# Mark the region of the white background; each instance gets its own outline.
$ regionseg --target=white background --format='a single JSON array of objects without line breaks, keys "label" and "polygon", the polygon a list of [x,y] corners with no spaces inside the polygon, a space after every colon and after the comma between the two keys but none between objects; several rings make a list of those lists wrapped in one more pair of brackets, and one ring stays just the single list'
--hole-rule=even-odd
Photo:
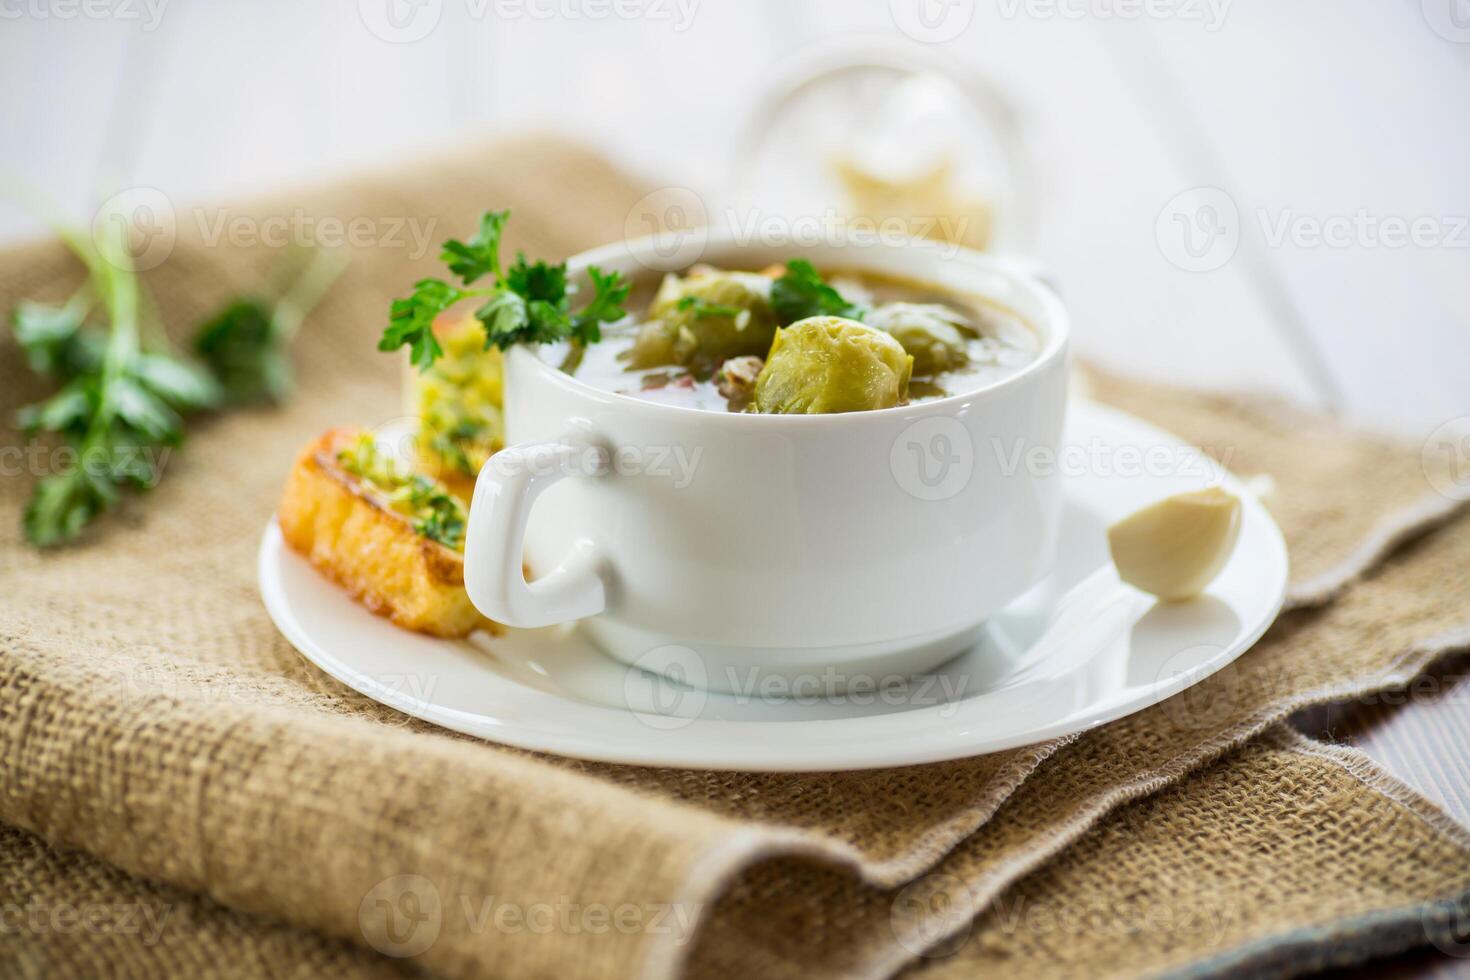
[{"label": "white background", "polygon": [[[141,0],[0,0],[0,170],[44,187],[82,215],[102,191],[138,184],[162,188],[175,202],[206,203],[357,167],[402,161],[471,138],[549,129],[589,141],[653,183],[681,184],[718,199],[728,185],[732,153],[753,105],[785,67],[825,40],[864,32],[957,60],[1001,89],[1017,112],[1033,165],[1029,172],[1040,207],[1033,248],[1071,303],[1082,352],[1127,371],[1217,387],[1266,389],[1413,437],[1470,411],[1470,229],[1456,227],[1470,212],[1470,2],[1461,0],[1153,0],[1153,14],[1126,16],[1141,0],[630,0],[644,15],[630,19],[580,6],[589,0],[421,0],[437,19],[422,40],[392,44],[369,29],[392,0],[164,0],[160,17]],[[1156,225],[1170,200],[1196,186],[1222,187],[1238,210],[1239,249],[1218,268],[1192,273],[1172,264]],[[1305,228],[1361,212],[1377,219],[1428,219],[1438,241],[1397,247],[1356,232],[1347,246],[1270,241],[1277,222]],[[0,206],[0,239],[41,233],[31,217]],[[900,32],[898,22],[937,24],[948,39],[925,45]]]}]

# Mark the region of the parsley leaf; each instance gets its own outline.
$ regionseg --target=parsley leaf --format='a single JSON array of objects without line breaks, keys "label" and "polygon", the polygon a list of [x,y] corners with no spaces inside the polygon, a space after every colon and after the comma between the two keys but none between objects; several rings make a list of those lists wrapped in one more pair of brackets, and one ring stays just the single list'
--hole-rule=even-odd
[{"label": "parsley leaf", "polygon": [[21,300],[14,311],[14,334],[33,371],[53,378],[66,377],[82,371],[94,371],[100,365],[103,347],[96,332],[82,329],[89,304],[88,290],[84,288],[63,306],[53,306]]},{"label": "parsley leaf", "polygon": [[290,254],[279,263],[273,278],[279,278],[281,268],[289,271],[293,281],[278,289],[274,302],[260,297],[239,296],[198,327],[194,340],[195,349],[223,388],[226,400],[234,405],[263,401],[279,403],[289,394],[293,376],[289,347],[304,317],[321,298],[343,268],[339,257],[325,252],[313,252],[302,270],[300,260]]},{"label": "parsley leaf", "polygon": [[134,363],[134,375],[147,389],[170,405],[181,410],[194,410],[212,407],[220,400],[220,387],[216,379],[209,372],[194,364],[160,354],[140,353]]},{"label": "parsley leaf", "polygon": [[552,303],[564,309],[568,303],[566,278],[567,272],[565,263],[553,265],[544,261],[528,262],[523,252],[518,252],[516,261],[507,272],[504,278],[505,287],[531,301],[538,300]]},{"label": "parsley leaf", "polygon": [[524,296],[507,291],[495,294],[490,300],[477,310],[475,315],[485,327],[487,348],[493,345],[504,349],[529,335],[530,315]]},{"label": "parsley leaf", "polygon": [[582,310],[573,317],[573,337],[584,346],[599,341],[601,336],[600,325],[606,322],[615,322],[627,315],[622,305],[629,295],[630,286],[618,272],[604,274],[598,266],[589,266],[587,272],[594,291],[594,296]]},{"label": "parsley leaf", "polygon": [[[452,239],[444,244],[441,258],[462,281],[464,289],[440,279],[421,279],[410,296],[392,302],[389,322],[378,344],[379,349],[387,352],[408,345],[412,363],[423,371],[444,353],[433,333],[434,320],[457,302],[472,297],[484,300],[474,313],[486,332],[486,347],[505,349],[517,343],[541,344],[567,340],[583,345],[600,340],[600,324],[624,317],[622,305],[630,290],[620,273],[587,269],[594,295],[580,311],[572,312],[571,299],[575,290],[569,285],[567,264],[529,260],[522,251],[503,273],[499,259],[502,234],[510,212],[486,212],[482,217],[478,234],[467,243]],[[493,279],[491,286],[471,286],[486,275]]]},{"label": "parsley leaf", "polygon": [[117,499],[117,493],[105,479],[91,475],[85,467],[76,467],[64,473],[48,476],[39,481],[24,511],[23,524],[28,540],[40,547],[51,547],[76,538],[87,524],[111,505]]},{"label": "parsley leaf", "polygon": [[487,212],[482,216],[479,232],[466,243],[451,238],[442,245],[441,259],[453,273],[461,277],[463,284],[468,285],[488,274],[498,280],[501,275],[499,256],[500,241],[505,224],[510,214],[509,209],[496,212]]},{"label": "parsley leaf", "polygon": [[809,261],[795,258],[787,263],[787,271],[772,284],[771,302],[779,322],[783,326],[811,316],[828,315],[859,319],[867,312],[865,308],[848,302],[835,288],[825,282]]},{"label": "parsley leaf", "polygon": [[433,319],[470,293],[437,279],[427,278],[417,281],[413,294],[406,298],[394,300],[390,307],[390,325],[384,332],[377,348],[382,351],[391,351],[405,345],[410,346],[412,363],[421,370],[431,365],[444,351],[432,331]]},{"label": "parsley leaf", "polygon": [[182,419],[175,411],[133,377],[124,375],[118,378],[111,387],[118,419],[139,432],[148,441],[172,445],[177,444],[182,436]]},{"label": "parsley leaf", "polygon": [[25,406],[17,413],[18,424],[29,436],[43,431],[61,434],[79,436],[85,434],[96,399],[97,386],[93,380],[88,378],[77,378],[66,385],[54,395],[44,401]]},{"label": "parsley leaf", "polygon": [[230,303],[213,317],[201,324],[195,338],[195,348],[230,394],[231,400],[245,401],[261,397],[277,400],[289,383],[289,363],[271,341],[271,314],[266,305],[258,300],[242,298]]}]

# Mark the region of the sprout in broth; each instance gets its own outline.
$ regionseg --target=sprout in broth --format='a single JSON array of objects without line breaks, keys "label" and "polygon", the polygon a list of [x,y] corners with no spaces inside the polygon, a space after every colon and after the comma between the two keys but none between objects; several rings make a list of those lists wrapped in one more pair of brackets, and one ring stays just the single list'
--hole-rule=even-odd
[{"label": "sprout in broth", "polygon": [[850,319],[834,316],[817,316],[804,319],[779,331],[755,384],[753,410],[767,414],[832,414],[894,407],[906,401],[914,360],[891,335]]}]

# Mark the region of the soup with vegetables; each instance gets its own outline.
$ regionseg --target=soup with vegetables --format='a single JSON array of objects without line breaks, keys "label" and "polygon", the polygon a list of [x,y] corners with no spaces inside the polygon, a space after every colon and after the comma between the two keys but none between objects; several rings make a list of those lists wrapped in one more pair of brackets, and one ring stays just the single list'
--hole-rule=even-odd
[{"label": "soup with vegetables", "polygon": [[[509,212],[484,213],[477,234],[466,241],[448,240],[440,256],[455,279],[421,278],[410,295],[393,301],[379,349],[409,348],[411,361],[424,375],[423,391],[433,395],[435,379],[451,378],[450,395],[459,394],[472,377],[484,383],[481,402],[434,400],[428,407],[446,424],[436,451],[457,458],[463,442],[482,455],[494,449],[499,437],[499,358],[491,348],[538,347],[542,358],[595,387],[641,399],[697,409],[775,414],[829,414],[889,408],[985,388],[1018,373],[1039,357],[1039,336],[1017,316],[994,303],[872,274],[833,270],[825,275],[801,258],[759,271],[732,271],[701,264],[636,291],[620,274],[589,266],[581,289],[570,282],[566,264],[529,259],[518,251],[513,262],[503,263],[501,239]],[[473,322],[454,323],[450,309],[472,310]]]},{"label": "soup with vegetables", "polygon": [[807,263],[799,260],[758,272],[731,271],[700,265],[633,294],[628,317],[603,327],[600,342],[585,345],[572,342],[547,345],[541,355],[574,376],[601,389],[661,403],[708,410],[784,414],[828,414],[877,409],[930,400],[989,386],[1021,370],[1037,358],[1040,343],[1034,331],[1012,312],[977,299],[964,301],[933,288],[864,273],[834,271],[825,277]]}]

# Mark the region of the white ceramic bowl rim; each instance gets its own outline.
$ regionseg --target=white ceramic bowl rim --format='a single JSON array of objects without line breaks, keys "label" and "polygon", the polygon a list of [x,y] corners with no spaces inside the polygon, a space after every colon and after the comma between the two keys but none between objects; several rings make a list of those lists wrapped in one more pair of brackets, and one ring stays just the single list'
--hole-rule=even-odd
[{"label": "white ceramic bowl rim", "polygon": [[[932,252],[935,260],[961,261],[1008,278],[1038,301],[1043,311],[1040,324],[1028,321],[1028,325],[1044,333],[1045,345],[1036,358],[1018,372],[995,383],[933,400],[881,409],[834,414],[792,415],[713,411],[652,401],[597,388],[547,362],[522,343],[511,350],[525,354],[546,379],[581,395],[624,410],[700,416],[711,424],[837,426],[861,424],[864,418],[899,415],[942,414],[1022,384],[1064,355],[1070,330],[1066,308],[1054,292],[1035,277],[971,248],[914,238],[901,245],[857,245],[849,240],[833,243],[839,248],[861,248],[865,250],[922,250]],[[655,235],[622,242],[616,242],[573,256],[568,262],[569,272],[578,273],[593,265],[605,266],[612,261],[634,259],[650,250],[659,239]],[[756,248],[741,244],[731,231],[710,232],[705,247],[723,249]],[[804,246],[792,245],[791,254],[799,258]]]}]

